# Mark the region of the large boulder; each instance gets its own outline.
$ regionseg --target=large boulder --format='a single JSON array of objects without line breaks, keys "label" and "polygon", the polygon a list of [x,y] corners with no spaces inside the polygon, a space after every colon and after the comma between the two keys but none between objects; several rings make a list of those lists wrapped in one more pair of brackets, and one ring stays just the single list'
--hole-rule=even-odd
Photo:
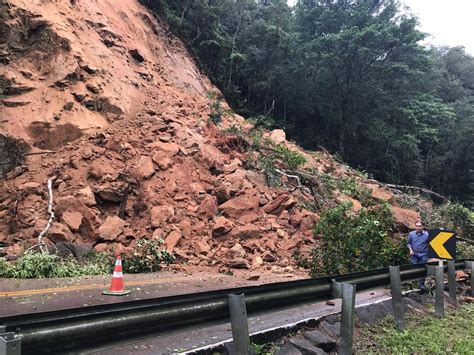
[{"label": "large boulder", "polygon": [[118,236],[122,234],[126,222],[120,218],[116,216],[108,216],[102,225],[98,230],[99,235],[102,239],[109,240],[115,240]]},{"label": "large boulder", "polygon": [[202,217],[208,219],[212,217],[218,213],[217,198],[214,196],[206,196],[200,204],[197,213]]},{"label": "large boulder", "polygon": [[222,216],[219,216],[215,218],[215,222],[212,230],[212,234],[214,237],[218,237],[223,235],[227,233],[232,230],[233,226],[232,222],[230,221],[226,218]]},{"label": "large boulder", "polygon": [[285,142],[286,140],[286,136],[285,132],[281,129],[274,129],[270,134],[270,140],[272,140],[277,145]]},{"label": "large boulder", "polygon": [[390,190],[377,184],[365,184],[365,185],[371,192],[371,196],[376,199],[385,201],[389,201],[393,199],[394,195]]},{"label": "large boulder", "polygon": [[243,194],[239,196],[233,198],[220,205],[219,206],[219,210],[226,216],[232,217],[238,219],[245,215],[252,214],[256,214],[259,206],[259,193],[255,190],[248,190]]},{"label": "large boulder", "polygon": [[159,227],[175,214],[174,208],[170,206],[159,205],[161,206],[156,206],[151,209],[151,225],[154,229],[155,228]]},{"label": "large boulder", "polygon": [[266,205],[263,209],[266,213],[277,215],[279,215],[283,210],[287,210],[293,207],[296,203],[296,201],[291,194],[287,193],[282,193],[273,200]]},{"label": "large boulder", "polygon": [[75,194],[75,195],[79,201],[80,201],[85,205],[90,207],[96,205],[96,201],[94,192],[90,186],[87,186],[82,189],[78,190]]},{"label": "large boulder", "polygon": [[155,172],[152,159],[149,156],[143,155],[139,157],[137,171],[139,175],[139,176],[143,178],[144,179],[148,179],[152,177]]},{"label": "large boulder", "polygon": [[420,219],[420,213],[415,211],[394,206],[391,206],[391,211],[396,225],[399,231],[403,233],[406,233],[415,228],[416,221]]},{"label": "large boulder", "polygon": [[182,238],[182,234],[180,230],[176,228],[175,230],[171,231],[165,239],[165,244],[166,248],[169,252],[173,252],[174,249],[178,243],[181,239]]},{"label": "large boulder", "polygon": [[229,235],[231,238],[244,239],[252,239],[259,238],[260,236],[260,231],[258,227],[253,224],[247,224],[243,226],[238,226],[233,228]]}]

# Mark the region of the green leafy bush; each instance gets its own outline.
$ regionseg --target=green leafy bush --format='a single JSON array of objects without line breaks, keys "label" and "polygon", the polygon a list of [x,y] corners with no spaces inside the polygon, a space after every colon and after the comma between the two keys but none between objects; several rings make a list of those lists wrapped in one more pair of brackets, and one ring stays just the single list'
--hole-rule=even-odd
[{"label": "green leafy bush", "polygon": [[304,165],[307,161],[307,160],[303,155],[298,152],[292,150],[281,144],[280,144],[275,147],[275,151],[276,153],[283,162],[287,165],[289,169],[294,170],[298,169],[301,165]]},{"label": "green leafy bush", "polygon": [[83,263],[79,263],[74,259],[65,259],[53,254],[45,254],[28,251],[23,254],[19,259],[14,262],[8,262],[4,259],[0,257],[0,277],[19,278],[41,278],[64,277],[72,277],[90,275],[106,274],[111,272],[113,264],[113,260],[104,254],[96,253],[91,253],[85,256]]},{"label": "green leafy bush", "polygon": [[216,125],[217,125],[221,122],[222,118],[222,114],[223,114],[221,106],[221,98],[217,98],[211,105],[212,111],[209,115],[209,117],[210,121]]},{"label": "green leafy bush", "polygon": [[170,264],[175,258],[167,250],[161,249],[164,242],[162,239],[155,239],[151,240],[145,239],[141,239],[137,241],[137,246],[131,258],[125,260],[124,265],[124,270],[129,273],[155,272],[161,270],[161,264],[163,263]]},{"label": "green leafy bush", "polygon": [[468,239],[474,240],[474,212],[463,206],[461,204],[449,202],[431,209],[424,209],[421,214],[425,225],[429,228],[442,228],[455,231],[458,235]]},{"label": "green leafy bush", "polygon": [[339,190],[343,193],[360,201],[363,206],[367,207],[372,206],[374,202],[371,196],[371,191],[366,187],[361,185],[353,178],[342,178],[336,180],[336,185]]},{"label": "green leafy bush", "polygon": [[343,204],[335,208],[329,209],[323,212],[321,219],[315,230],[315,237],[321,236],[321,243],[312,250],[312,258],[310,262],[311,276],[315,277],[327,275],[364,271],[390,265],[396,265],[406,261],[407,252],[405,242],[392,240],[388,233],[394,224],[390,210],[386,206],[376,209],[362,209],[358,215],[349,214],[349,204]]}]

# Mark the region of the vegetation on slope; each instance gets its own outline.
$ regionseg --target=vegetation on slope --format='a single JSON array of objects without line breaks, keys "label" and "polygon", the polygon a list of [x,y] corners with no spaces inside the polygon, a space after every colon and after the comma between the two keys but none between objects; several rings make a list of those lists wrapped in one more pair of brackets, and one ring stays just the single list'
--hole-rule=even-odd
[{"label": "vegetation on slope", "polygon": [[472,157],[474,137],[474,59],[461,48],[425,48],[419,44],[427,35],[420,31],[415,17],[402,11],[396,0],[373,1],[361,0],[341,1],[301,0],[291,9],[285,0],[234,1],[140,0],[168,21],[172,30],[183,38],[200,63],[236,110],[245,116],[258,116],[260,121],[276,122],[307,148],[325,147],[355,167],[360,167],[382,181],[413,185],[422,185],[448,196],[452,196],[470,206],[474,203],[474,161]]}]

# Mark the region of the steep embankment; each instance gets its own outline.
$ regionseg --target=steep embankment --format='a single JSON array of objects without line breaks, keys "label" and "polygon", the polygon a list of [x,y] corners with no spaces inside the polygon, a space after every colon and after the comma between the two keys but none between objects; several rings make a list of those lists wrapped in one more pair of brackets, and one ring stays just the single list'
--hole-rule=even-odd
[{"label": "steep embankment", "polygon": [[[361,208],[360,202],[347,196],[333,185],[324,186],[318,176],[336,177],[359,184],[363,178],[324,152],[309,153],[286,141],[282,131],[261,134],[218,100],[219,93],[199,71],[180,42],[175,38],[135,0],[119,1],[72,0],[27,2],[20,0],[11,0],[1,5],[0,48],[2,91],[0,111],[0,155],[4,163],[1,171],[6,177],[0,188],[0,243],[6,245],[3,254],[14,255],[36,243],[38,235],[47,225],[47,180],[52,177],[56,218],[44,241],[49,244],[65,241],[92,247],[97,250],[119,250],[130,253],[139,238],[161,237],[178,258],[191,264],[240,268],[257,268],[265,265],[277,271],[294,263],[292,253],[296,250],[307,256],[315,242],[312,236],[312,225],[320,219],[315,204],[321,209],[346,200],[352,200],[355,211]],[[284,163],[275,158],[261,161],[267,152],[274,152],[278,144],[306,157],[305,169],[313,172],[313,181],[303,187],[300,179],[283,170]],[[364,187],[372,201],[382,200],[397,204],[395,196],[375,183]],[[393,207],[397,220],[404,226],[414,224],[418,212]],[[270,163],[279,180],[279,187],[270,187],[262,171]],[[325,200],[321,192],[331,188],[331,201]],[[32,147],[26,161],[21,162],[27,147]]]}]

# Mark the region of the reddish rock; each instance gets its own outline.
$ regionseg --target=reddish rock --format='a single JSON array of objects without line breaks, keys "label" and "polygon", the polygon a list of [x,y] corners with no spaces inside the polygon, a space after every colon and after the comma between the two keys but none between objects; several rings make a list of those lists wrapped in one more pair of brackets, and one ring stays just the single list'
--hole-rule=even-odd
[{"label": "reddish rock", "polygon": [[215,196],[206,196],[202,202],[200,204],[197,213],[201,216],[205,218],[210,218],[217,214],[218,213],[218,209],[217,200]]},{"label": "reddish rock", "polygon": [[234,238],[243,239],[248,239],[259,238],[260,236],[260,229],[256,226],[252,224],[246,224],[248,225],[234,227],[230,233],[230,237]]},{"label": "reddish rock", "polygon": [[116,216],[108,216],[100,228],[98,229],[99,235],[102,239],[109,240],[114,240],[123,232],[125,225],[125,221],[120,218]]},{"label": "reddish rock", "polygon": [[122,200],[123,196],[124,186],[122,186],[122,184],[115,185],[111,185],[107,183],[106,183],[99,186],[95,187],[95,192],[96,196],[100,198],[102,200],[107,202],[120,203]]},{"label": "reddish rock", "polygon": [[224,215],[236,218],[239,218],[245,215],[250,214],[255,214],[258,209],[259,205],[259,196],[258,192],[254,190],[250,190],[239,196],[231,199],[224,203],[219,205],[219,209]]},{"label": "reddish rock", "polygon": [[392,200],[394,196],[393,192],[392,192],[388,189],[377,184],[365,184],[365,186],[371,190],[371,196],[376,199],[386,201]]},{"label": "reddish rock", "polygon": [[116,179],[118,175],[115,169],[107,162],[102,161],[104,160],[94,160],[90,165],[88,172],[88,178],[94,179],[95,180],[100,181],[104,180],[105,177],[109,176],[114,180]]},{"label": "reddish rock", "polygon": [[173,143],[169,143],[158,141],[156,141],[150,145],[150,148],[155,152],[154,157],[166,157],[170,158],[174,156],[179,153],[180,148],[178,144],[171,142]]},{"label": "reddish rock", "polygon": [[292,236],[291,239],[285,241],[281,243],[280,243],[279,247],[283,250],[287,251],[296,248],[301,241],[296,239],[295,236]]},{"label": "reddish rock", "polygon": [[103,252],[107,251],[109,247],[107,243],[100,243],[96,245],[95,244],[94,249],[95,251],[101,253],[99,252]]},{"label": "reddish rock", "polygon": [[204,254],[208,253],[211,249],[209,245],[206,243],[202,241],[197,241],[195,244],[195,249],[198,254]]},{"label": "reddish rock", "polygon": [[53,223],[46,235],[50,241],[51,240],[53,243],[66,242],[74,242],[75,238],[74,234],[73,234],[67,226],[60,223]]},{"label": "reddish rock", "polygon": [[140,176],[145,179],[148,179],[152,177],[155,172],[152,159],[149,156],[143,155],[139,158],[138,164],[137,171],[139,175]]},{"label": "reddish rock", "polygon": [[173,252],[174,249],[182,237],[182,235],[180,231],[178,230],[174,230],[166,237],[165,242],[166,249],[170,252]]},{"label": "reddish rock", "polygon": [[183,236],[183,238],[187,239],[191,238],[192,232],[192,227],[191,222],[187,219],[183,219],[178,225],[179,228]]},{"label": "reddish rock", "polygon": [[293,212],[290,217],[290,224],[295,227],[298,227],[301,223],[302,220],[304,216],[302,212],[299,210],[297,210]]},{"label": "reddish rock", "polygon": [[85,188],[78,190],[75,194],[75,195],[79,201],[80,201],[85,205],[90,207],[91,206],[95,206],[96,202],[95,195],[91,187],[87,186]]},{"label": "reddish rock", "polygon": [[292,207],[296,204],[296,200],[293,197],[293,196],[287,193],[283,193],[278,196],[278,197],[267,204],[263,209],[266,213],[277,215],[278,215],[284,210],[290,209]]},{"label": "reddish rock", "polygon": [[223,184],[222,184],[214,190],[214,195],[217,199],[217,201],[219,205],[224,203],[230,199],[231,197],[230,192],[230,188],[227,186]]},{"label": "reddish rock", "polygon": [[242,245],[238,243],[235,244],[235,245],[226,252],[226,256],[230,258],[231,259],[239,258],[243,258],[245,256],[246,252]]},{"label": "reddish rock", "polygon": [[285,132],[281,129],[274,129],[270,134],[270,135],[269,139],[273,141],[277,145],[285,142],[286,140],[286,136]]},{"label": "reddish rock", "polygon": [[78,231],[82,223],[83,217],[83,215],[79,212],[64,212],[61,219],[72,231]]},{"label": "reddish rock", "polygon": [[165,170],[171,166],[172,165],[172,161],[171,158],[164,156],[160,153],[156,153],[153,157],[153,161],[158,165],[161,170]]},{"label": "reddish rock", "polygon": [[414,229],[416,221],[420,219],[420,213],[412,210],[400,208],[395,206],[390,206],[394,220],[400,232],[405,233],[409,232],[409,230]]},{"label": "reddish rock", "polygon": [[227,233],[232,230],[233,226],[232,222],[230,221],[226,218],[222,216],[219,216],[215,218],[215,222],[212,230],[212,234],[214,237],[218,237],[223,235]]},{"label": "reddish rock", "polygon": [[151,209],[151,225],[154,229],[162,225],[161,224],[165,222],[172,216],[174,216],[175,212],[173,207],[169,206],[165,206],[161,205],[162,206],[156,206]]},{"label": "reddish rock", "polygon": [[250,266],[247,260],[239,258],[237,259],[232,260],[228,262],[227,261],[227,266],[231,268],[238,269],[249,269],[250,267]]},{"label": "reddish rock", "polygon": [[264,242],[264,246],[269,250],[273,252],[275,252],[277,249],[275,243],[276,242],[272,239],[269,239]]},{"label": "reddish rock", "polygon": [[267,251],[262,255],[262,259],[266,262],[275,262],[277,259],[277,257],[273,254]]}]

